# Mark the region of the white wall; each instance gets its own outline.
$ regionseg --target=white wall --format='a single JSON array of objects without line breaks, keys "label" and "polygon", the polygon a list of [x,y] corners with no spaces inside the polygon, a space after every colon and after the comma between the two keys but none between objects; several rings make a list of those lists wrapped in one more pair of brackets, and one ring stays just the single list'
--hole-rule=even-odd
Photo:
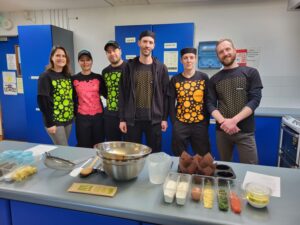
[{"label": "white wall", "polygon": [[[37,24],[48,23],[71,29],[74,33],[75,53],[84,48],[91,50],[94,57],[94,71],[99,72],[108,64],[103,48],[104,44],[109,40],[114,38],[114,25],[154,24],[171,23],[195,22],[195,48],[199,41],[208,41],[228,37],[233,39],[237,48],[245,48],[258,47],[262,50],[258,68],[260,72],[264,86],[261,107],[268,107],[300,108],[300,92],[298,87],[300,83],[300,43],[300,11],[287,12],[287,2],[283,0],[266,0],[245,2],[231,0],[233,1],[218,1],[188,4],[119,7],[69,10],[60,12],[61,17],[57,16],[59,10],[34,12],[32,16]],[[13,13],[9,16],[17,25],[34,23],[25,19],[23,13]],[[16,28],[9,32],[7,34],[16,34]],[[217,71],[207,70],[206,72],[211,75]],[[0,35],[5,34],[4,30],[0,30]],[[54,14],[58,20],[54,21]],[[80,68],[76,66],[76,72]],[[61,21],[58,25],[59,17]]]}]

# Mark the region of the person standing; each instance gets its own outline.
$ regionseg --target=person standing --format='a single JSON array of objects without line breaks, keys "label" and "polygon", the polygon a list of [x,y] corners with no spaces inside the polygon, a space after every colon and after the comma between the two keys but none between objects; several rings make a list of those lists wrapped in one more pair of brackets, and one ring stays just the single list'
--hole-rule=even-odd
[{"label": "person standing", "polygon": [[70,69],[70,59],[64,47],[58,46],[54,46],[51,51],[48,65],[45,72],[40,75],[38,81],[38,91],[37,100],[39,108],[42,113],[45,127],[48,134],[55,145],[63,145],[67,147],[72,125],[74,114],[73,115],[74,107],[72,97],[71,72]]},{"label": "person standing", "polygon": [[80,147],[92,148],[95,144],[99,143],[104,142],[104,133],[103,110],[103,105],[100,96],[106,97],[106,89],[104,81],[101,75],[91,72],[93,61],[92,55],[88,50],[83,50],[78,53],[78,62],[82,70],[81,72],[73,76],[72,75],[73,94],[74,98],[76,121],[75,119],[76,129],[77,146]]},{"label": "person standing", "polygon": [[138,45],[140,49],[140,56],[128,61],[121,85],[120,98],[120,128],[123,133],[125,133],[125,140],[132,142],[141,143],[143,133],[145,133],[147,145],[152,148],[153,153],[161,151],[162,131],[166,131],[168,124],[167,125],[168,107],[168,101],[167,92],[169,80],[168,72],[166,66],[153,57],[152,56],[152,51],[155,46],[155,33],[151,31],[143,31],[139,36]]},{"label": "person standing", "polygon": [[233,148],[235,144],[238,150],[240,163],[258,164],[257,150],[254,133],[255,129],[254,112],[259,105],[262,95],[261,91],[263,87],[259,73],[255,68],[247,67],[240,67],[236,61],[236,50],[231,39],[221,39],[216,46],[216,52],[224,68],[213,76],[210,80],[209,91],[208,109],[212,116],[216,119],[217,127],[216,133],[217,145],[220,155],[222,161],[231,161],[233,154]]},{"label": "person standing", "polygon": [[196,54],[197,50],[194,48],[184,48],[180,51],[181,55],[181,62],[183,65],[184,71],[172,77],[169,86],[169,102],[170,106],[169,110],[171,119],[173,125],[172,136],[172,149],[175,156],[180,156],[183,151],[187,151],[188,143],[190,143],[194,152],[202,156],[209,152],[210,152],[210,147],[208,131],[210,115],[209,114],[206,107],[208,78],[207,74],[195,70],[196,58]]},{"label": "person standing", "polygon": [[125,68],[126,64],[121,58],[121,49],[119,45],[116,41],[110,41],[105,44],[104,49],[106,53],[107,58],[110,63],[111,64],[102,70],[102,75],[104,79],[107,89],[107,106],[105,109],[104,123],[105,131],[106,141],[122,141],[122,133],[119,127],[120,120],[119,117],[119,92],[120,82],[124,73]]}]

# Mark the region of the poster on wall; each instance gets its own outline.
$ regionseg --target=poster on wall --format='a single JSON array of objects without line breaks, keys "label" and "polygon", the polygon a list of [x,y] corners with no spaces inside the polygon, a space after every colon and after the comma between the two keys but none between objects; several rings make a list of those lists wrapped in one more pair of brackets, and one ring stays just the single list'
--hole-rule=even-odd
[{"label": "poster on wall", "polygon": [[16,59],[16,55],[14,54],[6,54],[7,64],[7,69],[10,70],[17,70]]},{"label": "poster on wall", "polygon": [[236,52],[236,60],[239,66],[247,66],[247,49],[237,49]]},{"label": "poster on wall", "polygon": [[254,47],[252,48],[248,48],[247,55],[247,65],[251,67],[258,68],[260,64],[261,48],[259,47]]},{"label": "poster on wall", "polygon": [[17,95],[17,87],[16,74],[15,72],[7,71],[8,72],[3,71],[2,73],[3,79],[3,87],[4,95]]},{"label": "poster on wall", "polygon": [[164,64],[167,66],[168,72],[178,72],[178,51],[164,51]]}]

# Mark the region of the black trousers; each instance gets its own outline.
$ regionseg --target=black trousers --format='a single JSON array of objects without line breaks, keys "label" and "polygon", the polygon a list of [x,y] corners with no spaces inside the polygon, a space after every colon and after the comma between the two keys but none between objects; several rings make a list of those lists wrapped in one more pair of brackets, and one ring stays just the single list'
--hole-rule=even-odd
[{"label": "black trousers", "polygon": [[180,156],[183,151],[187,151],[188,147],[189,142],[190,143],[194,153],[197,153],[202,156],[211,151],[210,149],[210,145],[208,131],[208,125],[203,123],[184,123],[177,120],[176,120],[173,125],[172,136],[172,149],[175,156]]},{"label": "black trousers", "polygon": [[101,114],[97,114],[93,116],[77,114],[75,122],[76,128],[77,147],[83,147],[92,148],[95,144],[99,143],[104,142],[104,128],[103,115]]},{"label": "black trousers", "polygon": [[119,128],[120,120],[119,118],[115,116],[105,115],[104,118],[105,136],[106,141],[122,141],[122,133],[120,129]]},{"label": "black trousers", "polygon": [[151,121],[136,121],[134,126],[127,125],[127,133],[125,136],[125,141],[133,142],[142,144],[142,140],[143,134],[144,133],[146,137],[146,142],[148,147],[152,148],[152,152],[159,152],[161,151],[162,133],[161,129],[161,125],[160,123],[156,124],[152,124]]}]

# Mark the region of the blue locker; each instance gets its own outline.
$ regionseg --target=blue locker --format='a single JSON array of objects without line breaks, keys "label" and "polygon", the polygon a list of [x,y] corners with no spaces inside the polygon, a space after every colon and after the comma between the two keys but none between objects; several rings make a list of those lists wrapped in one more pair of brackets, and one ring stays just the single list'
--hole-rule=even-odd
[{"label": "blue locker", "polygon": [[138,44],[139,34],[143,31],[148,30],[152,30],[152,25],[133,25],[131,26],[115,26],[115,40],[120,44],[122,51],[122,59],[124,60],[128,60],[128,59],[139,55],[139,49]]},{"label": "blue locker", "polygon": [[[24,81],[27,123],[27,141],[39,143],[52,143],[46,132],[43,124],[42,115],[38,108],[37,101],[37,83],[39,75],[45,70],[45,68],[49,61],[50,52],[53,45],[60,45],[66,48],[72,60],[72,66],[74,70],[74,65],[73,61],[74,57],[73,42],[73,32],[49,25],[32,25],[28,26],[19,26],[18,28],[20,49],[21,53],[21,65]],[[70,145],[74,145],[75,143],[74,131],[70,139]]]},{"label": "blue locker", "polygon": [[27,129],[26,119],[25,100],[24,94],[10,95],[4,95],[3,86],[3,82],[2,71],[8,71],[15,72],[17,71],[7,69],[7,65],[6,54],[15,54],[14,46],[19,44],[18,37],[8,37],[6,41],[1,41],[0,44],[0,103],[2,107],[2,120],[4,135],[5,139],[12,139],[17,140],[26,141]]}]

